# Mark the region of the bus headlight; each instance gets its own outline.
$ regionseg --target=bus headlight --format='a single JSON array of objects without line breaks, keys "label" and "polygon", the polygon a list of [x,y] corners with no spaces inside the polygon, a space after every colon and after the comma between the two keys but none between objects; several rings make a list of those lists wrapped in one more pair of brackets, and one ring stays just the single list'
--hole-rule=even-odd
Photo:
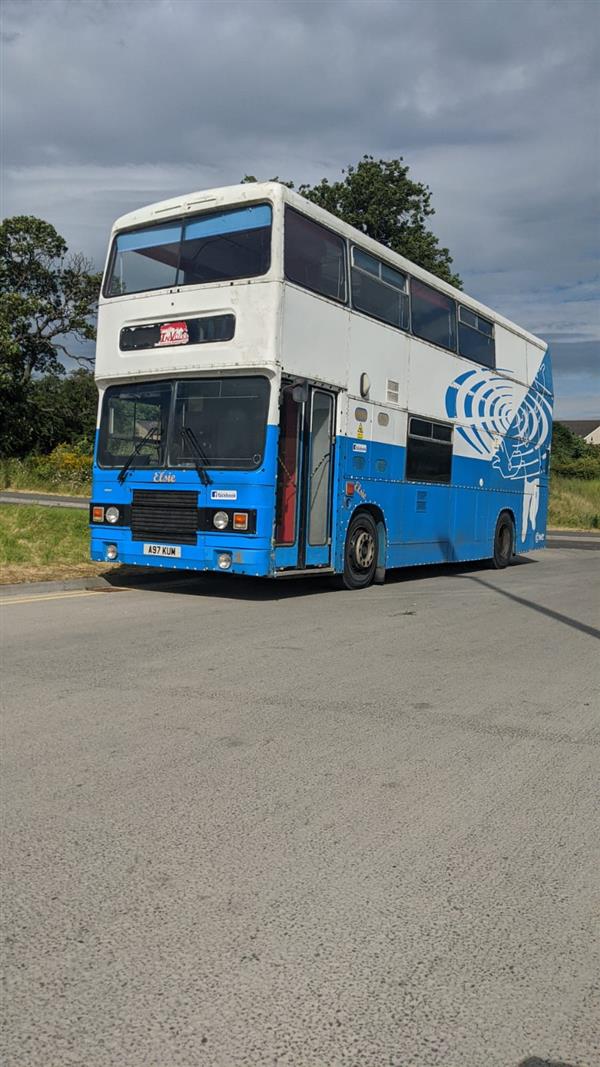
[{"label": "bus headlight", "polygon": [[217,511],[213,517],[213,524],[216,529],[221,530],[225,530],[229,523],[229,517],[226,512],[222,511]]},{"label": "bus headlight", "polygon": [[108,561],[113,561],[117,558],[118,554],[118,550],[116,544],[106,544],[106,557]]},{"label": "bus headlight", "polygon": [[114,506],[109,506],[105,512],[105,520],[107,523],[114,524],[118,522],[120,515],[119,509]]},{"label": "bus headlight", "polygon": [[232,558],[230,553],[222,553],[217,556],[217,561],[219,569],[226,570],[230,568],[232,563]]}]

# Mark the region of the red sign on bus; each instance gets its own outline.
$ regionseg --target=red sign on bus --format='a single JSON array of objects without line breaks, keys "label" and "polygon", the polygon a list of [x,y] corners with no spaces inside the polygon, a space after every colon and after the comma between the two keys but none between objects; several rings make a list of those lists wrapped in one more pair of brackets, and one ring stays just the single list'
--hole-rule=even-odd
[{"label": "red sign on bus", "polygon": [[187,322],[183,321],[176,322],[164,323],[160,325],[160,339],[155,346],[167,345],[170,346],[188,344],[189,340],[189,335],[187,326]]}]

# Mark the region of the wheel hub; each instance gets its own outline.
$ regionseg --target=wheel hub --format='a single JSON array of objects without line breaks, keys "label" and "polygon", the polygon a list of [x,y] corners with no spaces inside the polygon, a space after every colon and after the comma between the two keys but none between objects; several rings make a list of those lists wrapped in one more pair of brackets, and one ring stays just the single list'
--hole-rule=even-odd
[{"label": "wheel hub", "polygon": [[370,567],[373,561],[375,548],[373,538],[369,532],[365,531],[360,531],[357,536],[354,543],[354,554],[356,563],[359,568],[366,570]]}]

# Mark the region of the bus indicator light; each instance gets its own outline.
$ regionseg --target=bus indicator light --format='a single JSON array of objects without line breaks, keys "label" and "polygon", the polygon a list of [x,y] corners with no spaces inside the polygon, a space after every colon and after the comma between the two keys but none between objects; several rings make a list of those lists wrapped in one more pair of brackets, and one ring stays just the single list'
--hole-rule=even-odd
[{"label": "bus indicator light", "polygon": [[233,514],[233,525],[234,529],[244,531],[248,529],[248,513],[240,513],[238,512]]},{"label": "bus indicator light", "polygon": [[349,496],[353,496],[355,491],[355,486],[353,482],[347,482],[346,485],[346,495]]},{"label": "bus indicator light", "polygon": [[105,510],[103,506],[93,506],[92,511],[92,521],[98,523],[104,523],[104,510]]}]

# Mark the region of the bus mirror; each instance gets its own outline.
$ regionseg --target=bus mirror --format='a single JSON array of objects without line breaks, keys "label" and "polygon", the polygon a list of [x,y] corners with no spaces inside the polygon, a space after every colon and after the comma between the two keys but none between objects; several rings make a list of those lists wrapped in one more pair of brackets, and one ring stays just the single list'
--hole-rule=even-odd
[{"label": "bus mirror", "polygon": [[292,398],[295,403],[300,404],[308,402],[309,392],[308,386],[305,382],[304,384],[294,386],[292,390]]}]

